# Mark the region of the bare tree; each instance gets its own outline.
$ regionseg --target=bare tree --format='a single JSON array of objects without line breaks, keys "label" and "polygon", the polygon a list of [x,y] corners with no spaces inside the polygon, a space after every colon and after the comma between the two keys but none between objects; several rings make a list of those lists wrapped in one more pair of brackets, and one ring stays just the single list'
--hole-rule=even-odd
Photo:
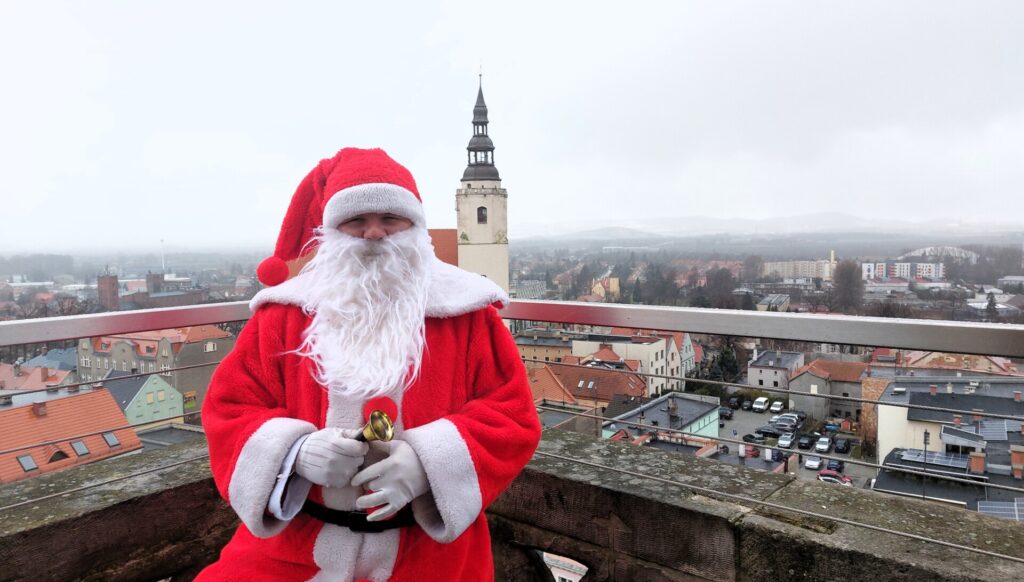
[{"label": "bare tree", "polygon": [[856,312],[863,303],[864,287],[864,282],[861,275],[861,269],[857,263],[851,260],[845,260],[838,263],[833,275],[833,279],[836,307],[845,312]]}]

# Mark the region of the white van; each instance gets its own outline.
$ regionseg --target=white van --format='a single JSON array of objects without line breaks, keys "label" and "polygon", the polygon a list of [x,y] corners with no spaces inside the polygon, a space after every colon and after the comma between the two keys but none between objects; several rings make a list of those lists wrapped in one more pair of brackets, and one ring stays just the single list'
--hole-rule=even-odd
[{"label": "white van", "polygon": [[754,402],[751,409],[755,412],[763,413],[768,409],[769,403],[769,399],[766,397],[758,397]]}]

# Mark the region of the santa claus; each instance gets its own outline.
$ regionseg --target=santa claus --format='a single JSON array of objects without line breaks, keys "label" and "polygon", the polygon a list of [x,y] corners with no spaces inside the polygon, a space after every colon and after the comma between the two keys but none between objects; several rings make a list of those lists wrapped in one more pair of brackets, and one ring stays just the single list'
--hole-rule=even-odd
[{"label": "santa claus", "polygon": [[[437,260],[426,230],[421,200],[411,174],[382,151],[349,148],[322,162],[301,182],[288,210],[274,254],[257,272],[267,286],[251,302],[253,315],[213,377],[202,411],[215,483],[243,522],[219,559],[201,573],[198,580],[416,580],[493,580],[489,534],[483,511],[504,490],[529,459],[538,442],[540,430],[525,372],[514,342],[494,308],[508,301],[501,289],[488,280]],[[394,421],[394,437],[390,442],[361,442],[359,432],[372,409],[384,410]]]}]

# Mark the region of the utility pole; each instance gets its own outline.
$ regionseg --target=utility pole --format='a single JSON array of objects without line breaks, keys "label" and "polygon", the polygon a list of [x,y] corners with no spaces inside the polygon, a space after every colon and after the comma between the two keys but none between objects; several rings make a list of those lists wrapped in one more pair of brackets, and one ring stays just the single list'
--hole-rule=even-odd
[{"label": "utility pole", "polygon": [[[924,438],[924,463],[923,472],[927,473],[927,450],[930,443],[930,432],[926,429],[923,436]],[[922,475],[922,499],[926,499],[926,476]]]}]

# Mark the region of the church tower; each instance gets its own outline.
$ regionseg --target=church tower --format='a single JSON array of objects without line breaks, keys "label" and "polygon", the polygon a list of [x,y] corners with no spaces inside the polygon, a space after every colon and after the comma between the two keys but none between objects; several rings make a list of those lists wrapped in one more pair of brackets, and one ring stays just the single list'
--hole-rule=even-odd
[{"label": "church tower", "polygon": [[461,181],[461,186],[456,192],[456,207],[458,219],[458,260],[460,268],[486,276],[505,290],[509,292],[509,260],[507,230],[507,192],[501,185],[500,177],[494,162],[494,146],[488,134],[488,111],[484,99],[481,81],[476,102],[473,111],[473,133],[467,148],[467,165]]}]

